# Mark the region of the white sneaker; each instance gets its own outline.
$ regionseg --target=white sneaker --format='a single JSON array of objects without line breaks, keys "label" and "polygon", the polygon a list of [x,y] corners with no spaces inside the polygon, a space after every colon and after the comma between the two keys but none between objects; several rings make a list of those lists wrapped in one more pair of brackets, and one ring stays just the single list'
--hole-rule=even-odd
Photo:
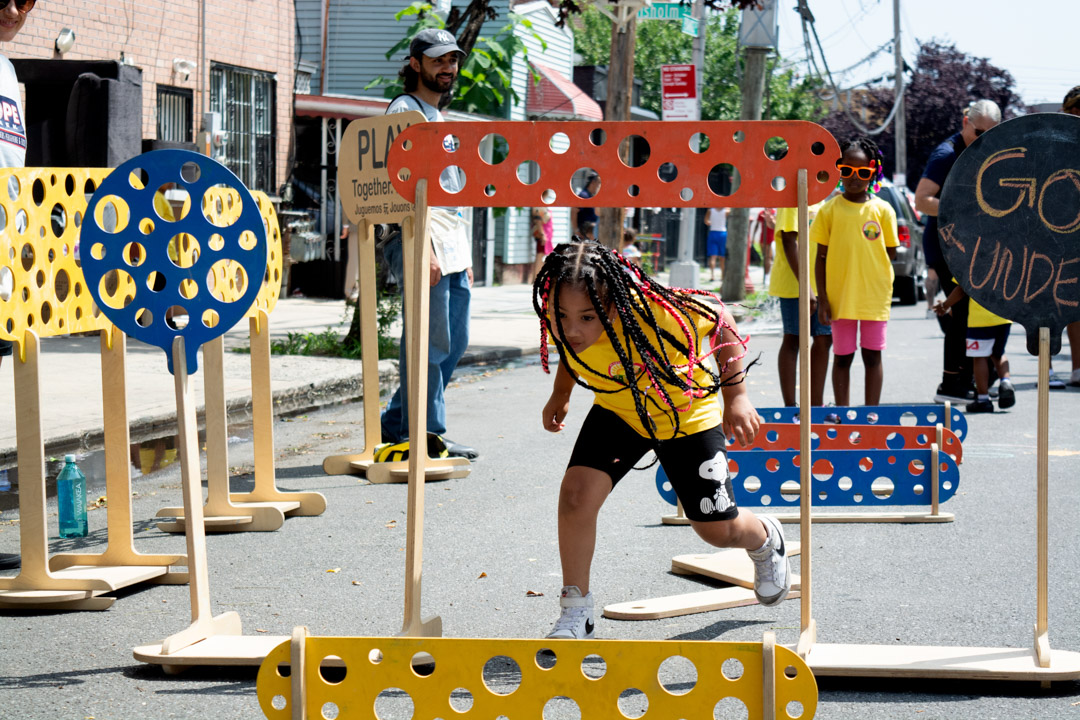
[{"label": "white sneaker", "polygon": [[1071,371],[1070,380],[1068,384],[1072,386],[1080,386],[1080,369],[1076,369]]},{"label": "white sneaker", "polygon": [[1048,388],[1054,390],[1066,389],[1066,383],[1060,378],[1059,378],[1051,367],[1048,377]]},{"label": "white sneaker", "polygon": [[759,515],[769,535],[765,547],[759,552],[747,551],[755,566],[755,576],[754,591],[759,603],[765,606],[773,606],[783,601],[788,594],[791,586],[790,567],[781,525],[774,517],[767,515]]},{"label": "white sneaker", "polygon": [[562,639],[592,639],[594,634],[593,596],[591,591],[583,597],[578,586],[566,586],[562,588],[560,603],[561,614],[547,638]]}]

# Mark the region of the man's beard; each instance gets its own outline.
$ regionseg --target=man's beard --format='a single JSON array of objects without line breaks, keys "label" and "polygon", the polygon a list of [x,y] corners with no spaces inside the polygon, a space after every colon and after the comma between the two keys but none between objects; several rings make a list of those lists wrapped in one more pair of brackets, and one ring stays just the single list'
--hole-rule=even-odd
[{"label": "man's beard", "polygon": [[448,92],[452,88],[454,80],[456,76],[446,83],[444,88],[442,83],[438,80],[437,76],[429,76],[421,72],[420,75],[420,80],[426,89],[440,94]]}]

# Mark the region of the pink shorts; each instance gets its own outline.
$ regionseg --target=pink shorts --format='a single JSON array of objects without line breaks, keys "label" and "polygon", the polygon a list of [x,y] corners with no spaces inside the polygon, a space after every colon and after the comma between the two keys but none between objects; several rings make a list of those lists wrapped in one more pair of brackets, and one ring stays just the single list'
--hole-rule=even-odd
[{"label": "pink shorts", "polygon": [[856,337],[860,337],[862,349],[880,351],[886,348],[886,337],[887,321],[856,320],[846,319],[833,319],[831,325],[832,329],[833,351],[835,355],[849,355],[855,352],[857,346]]}]

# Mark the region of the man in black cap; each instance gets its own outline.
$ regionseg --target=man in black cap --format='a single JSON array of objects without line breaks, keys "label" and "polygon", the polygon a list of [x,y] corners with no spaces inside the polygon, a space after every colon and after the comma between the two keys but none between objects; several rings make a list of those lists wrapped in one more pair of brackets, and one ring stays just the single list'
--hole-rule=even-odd
[{"label": "man in black cap", "polygon": [[[464,217],[467,208],[433,207],[429,210],[429,229],[431,245],[427,409],[427,431],[443,436],[449,455],[474,459],[479,455],[475,449],[446,439],[446,412],[444,392],[460,359],[468,346],[472,272],[472,248],[470,226]],[[465,55],[450,32],[430,27],[418,33],[411,42],[409,58],[399,73],[403,80],[405,92],[392,100],[386,114],[419,110],[431,122],[444,122],[439,106],[449,95]],[[401,338],[399,368],[401,383],[381,415],[383,441],[398,443],[408,439],[405,331]],[[403,277],[400,234],[384,248],[384,255],[397,278]],[[449,192],[457,192],[464,186],[458,170],[447,168],[440,175],[440,185]],[[448,135],[446,142],[454,142]]]}]

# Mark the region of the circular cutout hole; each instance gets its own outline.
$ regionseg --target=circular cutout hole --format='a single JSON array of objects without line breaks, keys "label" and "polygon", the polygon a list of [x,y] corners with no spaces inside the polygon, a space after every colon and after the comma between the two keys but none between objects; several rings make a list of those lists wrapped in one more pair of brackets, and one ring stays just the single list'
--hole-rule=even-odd
[{"label": "circular cutout hole", "polygon": [[115,269],[104,274],[99,282],[99,296],[103,304],[114,309],[120,309],[126,307],[133,299],[133,294],[129,294],[134,283],[130,274],[123,270]]},{"label": "circular cutout hole", "polygon": [[722,698],[714,708],[713,716],[715,720],[748,720],[749,716],[748,708],[742,700],[733,696]]},{"label": "circular cutout hole", "polygon": [[51,229],[54,237],[59,238],[62,236],[67,226],[67,215],[63,205],[56,203],[52,208],[50,214]]},{"label": "circular cutout hole", "polygon": [[28,227],[28,216],[25,209],[20,208],[16,211],[15,218],[15,229],[18,234],[22,234],[25,233]]},{"label": "circular cutout hole", "polygon": [[215,252],[220,252],[224,247],[225,241],[222,235],[216,233],[211,235],[208,241],[208,245],[209,249]]},{"label": "circular cutout hole", "polygon": [[694,196],[694,191],[690,188],[683,188],[680,192],[680,199],[684,201],[684,202],[688,202],[692,200]]},{"label": "circular cutout hole", "polygon": [[195,183],[201,178],[201,168],[198,163],[192,161],[188,161],[181,166],[180,175],[182,180],[187,183]]},{"label": "circular cutout hole", "polygon": [[484,187],[484,192],[487,197],[494,197],[496,193],[496,188],[493,184],[489,184]]},{"label": "circular cutout hole", "polygon": [[185,269],[191,268],[197,263],[200,253],[200,245],[193,235],[181,233],[172,237],[167,246],[167,255],[172,264],[178,268]]},{"label": "circular cutout hole", "polygon": [[593,128],[589,134],[589,140],[592,145],[599,147],[604,145],[606,141],[606,132],[601,128]]},{"label": "circular cutout hole", "polygon": [[115,234],[123,231],[127,226],[130,215],[128,203],[117,195],[108,195],[95,205],[94,214],[94,219],[97,225],[106,233]]},{"label": "circular cutout hole", "polygon": [[451,165],[446,168],[440,175],[439,181],[441,189],[450,194],[457,194],[465,187],[467,178],[465,172],[459,166]]},{"label": "circular cutout hole", "polygon": [[411,176],[411,171],[407,168],[401,168],[398,172],[398,177],[399,181],[404,182],[408,182]]},{"label": "circular cutout hole", "polygon": [[484,135],[478,147],[478,151],[481,159],[486,163],[490,165],[497,165],[504,161],[508,155],[509,149],[508,143],[504,136],[494,133]]},{"label": "circular cutout hole", "polygon": [[40,311],[40,319],[43,324],[48,324],[52,317],[52,308],[50,302],[43,302]]},{"label": "circular cutout hole", "polygon": [[550,205],[554,203],[556,199],[556,194],[554,190],[550,188],[545,189],[541,195],[541,199],[545,204]]},{"label": "circular cutout hole", "polygon": [[690,148],[693,152],[702,153],[708,150],[711,144],[711,139],[706,133],[698,132],[691,135],[689,143]]},{"label": "circular cutout hole", "polygon": [[448,134],[443,138],[442,145],[444,150],[449,153],[455,152],[459,149],[461,144],[459,138],[453,134]]},{"label": "circular cutout hole", "polygon": [[785,189],[786,185],[786,181],[784,177],[780,176],[775,176],[772,180],[770,184],[772,188],[776,191],[781,191]]},{"label": "circular cutout hole", "polygon": [[149,290],[156,293],[164,290],[167,285],[166,275],[157,271],[151,271],[147,277],[146,283]]},{"label": "circular cutout hole", "polygon": [[369,651],[368,656],[369,661],[373,664],[378,664],[382,662],[383,658],[383,654],[381,650],[376,648]]},{"label": "circular cutout hole", "polygon": [[820,184],[824,184],[829,182],[830,176],[828,172],[824,170],[820,170],[816,175],[816,179]]},{"label": "circular cutout hole", "polygon": [[175,331],[180,331],[186,328],[189,322],[189,317],[186,308],[178,305],[174,305],[167,309],[165,317],[166,326]]},{"label": "circular cutout hole", "polygon": [[708,178],[708,185],[710,190],[715,194],[722,197],[730,196],[736,192],[740,186],[741,180],[740,175],[736,167],[728,163],[722,163],[714,166],[710,171]]},{"label": "circular cutout hole", "polygon": [[17,201],[21,192],[21,184],[19,180],[15,175],[9,176],[7,186],[9,199],[13,202]]},{"label": "circular cutout hole", "polygon": [[822,142],[818,141],[811,144],[811,151],[813,155],[819,156],[823,154],[825,150],[825,146]]},{"label": "circular cutout hole", "polygon": [[570,139],[566,133],[558,132],[553,134],[549,140],[549,147],[552,152],[556,154],[563,154],[567,152],[570,147]]},{"label": "circular cutout hole", "polygon": [[744,141],[745,137],[745,133],[740,130],[734,132],[732,138],[735,143],[740,143]]},{"label": "circular cutout hole", "polygon": [[[71,289],[70,278],[66,269],[61,268],[56,274],[54,281],[55,295],[58,301],[62,303],[66,300]],[[9,278],[11,271],[6,268],[0,268],[0,289],[4,288],[5,284],[5,272],[6,270]],[[2,296],[2,290],[0,290],[0,299],[9,299]]]},{"label": "circular cutout hole", "polygon": [[135,321],[138,326],[145,328],[150,327],[153,322],[153,314],[149,309],[143,308],[136,313]]},{"label": "circular cutout hole", "polygon": [[339,715],[339,709],[336,703],[328,701],[323,704],[320,711],[321,717],[327,720],[336,720]]},{"label": "circular cutout hole", "polygon": [[191,198],[187,190],[183,188],[177,187],[175,183],[164,183],[155,193],[153,200],[154,209],[160,218],[168,222],[174,222],[184,219],[190,210]]},{"label": "circular cutout hole", "polygon": [[141,168],[133,168],[129,174],[128,181],[130,187],[136,190],[141,190],[146,188],[149,181],[149,176],[146,170]]},{"label": "circular cutout hole", "polygon": [[240,218],[243,210],[242,202],[234,190],[227,193],[228,202],[222,200],[223,189],[219,187],[207,189],[202,198],[201,207],[204,218],[213,226],[221,228],[230,227]]},{"label": "circular cutout hole", "polygon": [[626,137],[620,142],[618,152],[620,160],[625,166],[632,168],[640,167],[647,163],[651,153],[651,149],[648,142],[644,137],[637,135],[631,135]]},{"label": "circular cutout hole", "polygon": [[574,194],[579,198],[586,199],[596,197],[600,191],[602,183],[601,179],[598,173],[591,168],[586,167],[584,168],[579,168],[573,175],[571,179],[571,188]]},{"label": "circular cutout hole", "polygon": [[415,708],[414,703],[409,693],[400,688],[392,687],[381,691],[376,698],[374,704],[374,711],[377,718],[384,720],[403,718],[407,720],[414,716]]},{"label": "circular cutout hole", "polygon": [[216,328],[220,321],[220,317],[218,313],[211,309],[206,309],[202,314],[201,320],[204,326],[209,329]]},{"label": "circular cutout hole", "polygon": [[472,709],[474,703],[474,699],[472,694],[469,690],[459,687],[451,691],[449,699],[449,704],[454,711],[460,713],[465,713]]},{"label": "circular cutout hole", "polygon": [[25,243],[21,249],[21,263],[24,271],[29,272],[35,263],[36,255],[34,248],[30,243]]},{"label": "circular cutout hole", "polygon": [[744,667],[741,661],[736,658],[727,658],[723,663],[721,667],[722,674],[726,679],[734,681],[742,677],[744,673]]},{"label": "circular cutout hole", "polygon": [[620,711],[624,716],[633,720],[641,717],[647,712],[649,703],[647,695],[642,691],[636,688],[628,688],[621,693],[618,699],[617,705]]},{"label": "circular cutout hole", "polygon": [[286,709],[287,705],[287,702],[285,697],[281,695],[275,695],[272,699],[271,704],[274,709],[280,711]]},{"label": "circular cutout hole", "polygon": [[673,182],[678,176],[678,170],[677,166],[670,162],[664,162],[659,167],[657,171],[658,179],[665,183]]},{"label": "circular cutout hole", "polygon": [[126,264],[131,267],[137,267],[144,263],[146,259],[146,250],[140,243],[132,242],[126,245],[122,252],[122,257]]},{"label": "circular cutout hole", "polygon": [[436,663],[434,657],[425,651],[420,651],[413,655],[410,662],[410,667],[415,674],[422,677],[430,676],[436,670]]},{"label": "circular cutout hole", "polygon": [[152,234],[155,228],[154,221],[150,218],[143,218],[139,224],[139,228],[140,232],[144,235],[148,235]]},{"label": "circular cutout hole", "polygon": [[640,188],[635,184],[628,186],[627,193],[630,197],[637,197],[640,193]]},{"label": "circular cutout hole", "polygon": [[596,654],[589,654],[583,658],[581,665],[581,669],[584,676],[590,679],[601,679],[606,673],[606,661],[600,656]]},{"label": "circular cutout hole", "polygon": [[582,716],[580,708],[574,700],[565,696],[559,695],[553,697],[546,702],[543,708],[541,717],[545,720],[553,720],[557,718],[561,720],[581,720]]},{"label": "circular cutout hole", "polygon": [[763,148],[765,156],[771,160],[777,161],[785,157],[789,151],[789,147],[787,141],[783,137],[777,136],[773,136],[766,140]]},{"label": "circular cutout hole", "polygon": [[520,667],[514,659],[504,655],[490,657],[485,663],[482,672],[482,679],[486,688],[494,694],[503,696],[511,694],[517,690],[521,683],[522,676]]},{"label": "circular cutout hole", "polygon": [[244,296],[248,287],[248,278],[243,266],[234,260],[224,259],[216,262],[212,265],[207,277],[207,284],[210,294],[217,300],[227,303],[235,302]]},{"label": "circular cutout hole", "polygon": [[661,664],[658,670],[658,679],[663,689],[674,695],[684,695],[692,690],[696,685],[698,678],[697,669],[693,662],[682,656],[677,655],[666,658]]},{"label": "circular cutout hole", "polygon": [[853,482],[851,478],[847,476],[844,476],[839,479],[837,484],[839,489],[845,492],[850,491],[853,485]]},{"label": "circular cutout hole", "polygon": [[793,700],[788,702],[785,708],[787,714],[789,718],[796,719],[802,717],[804,710],[802,703],[795,700]]},{"label": "circular cutout hole", "polygon": [[536,652],[535,661],[537,666],[543,670],[549,670],[555,666],[557,662],[557,658],[556,654],[552,649],[544,648]]},{"label": "circular cutout hole", "polygon": [[198,292],[198,285],[195,280],[189,278],[185,278],[181,281],[179,290],[182,297],[189,300],[194,299]]},{"label": "circular cutout hole", "polygon": [[529,185],[535,184],[540,178],[540,167],[535,161],[527,160],[520,163],[517,168],[517,177],[522,184]]},{"label": "circular cutout hole", "polygon": [[245,230],[239,235],[238,242],[240,248],[245,251],[250,251],[256,248],[258,242],[258,238],[252,230]]}]

